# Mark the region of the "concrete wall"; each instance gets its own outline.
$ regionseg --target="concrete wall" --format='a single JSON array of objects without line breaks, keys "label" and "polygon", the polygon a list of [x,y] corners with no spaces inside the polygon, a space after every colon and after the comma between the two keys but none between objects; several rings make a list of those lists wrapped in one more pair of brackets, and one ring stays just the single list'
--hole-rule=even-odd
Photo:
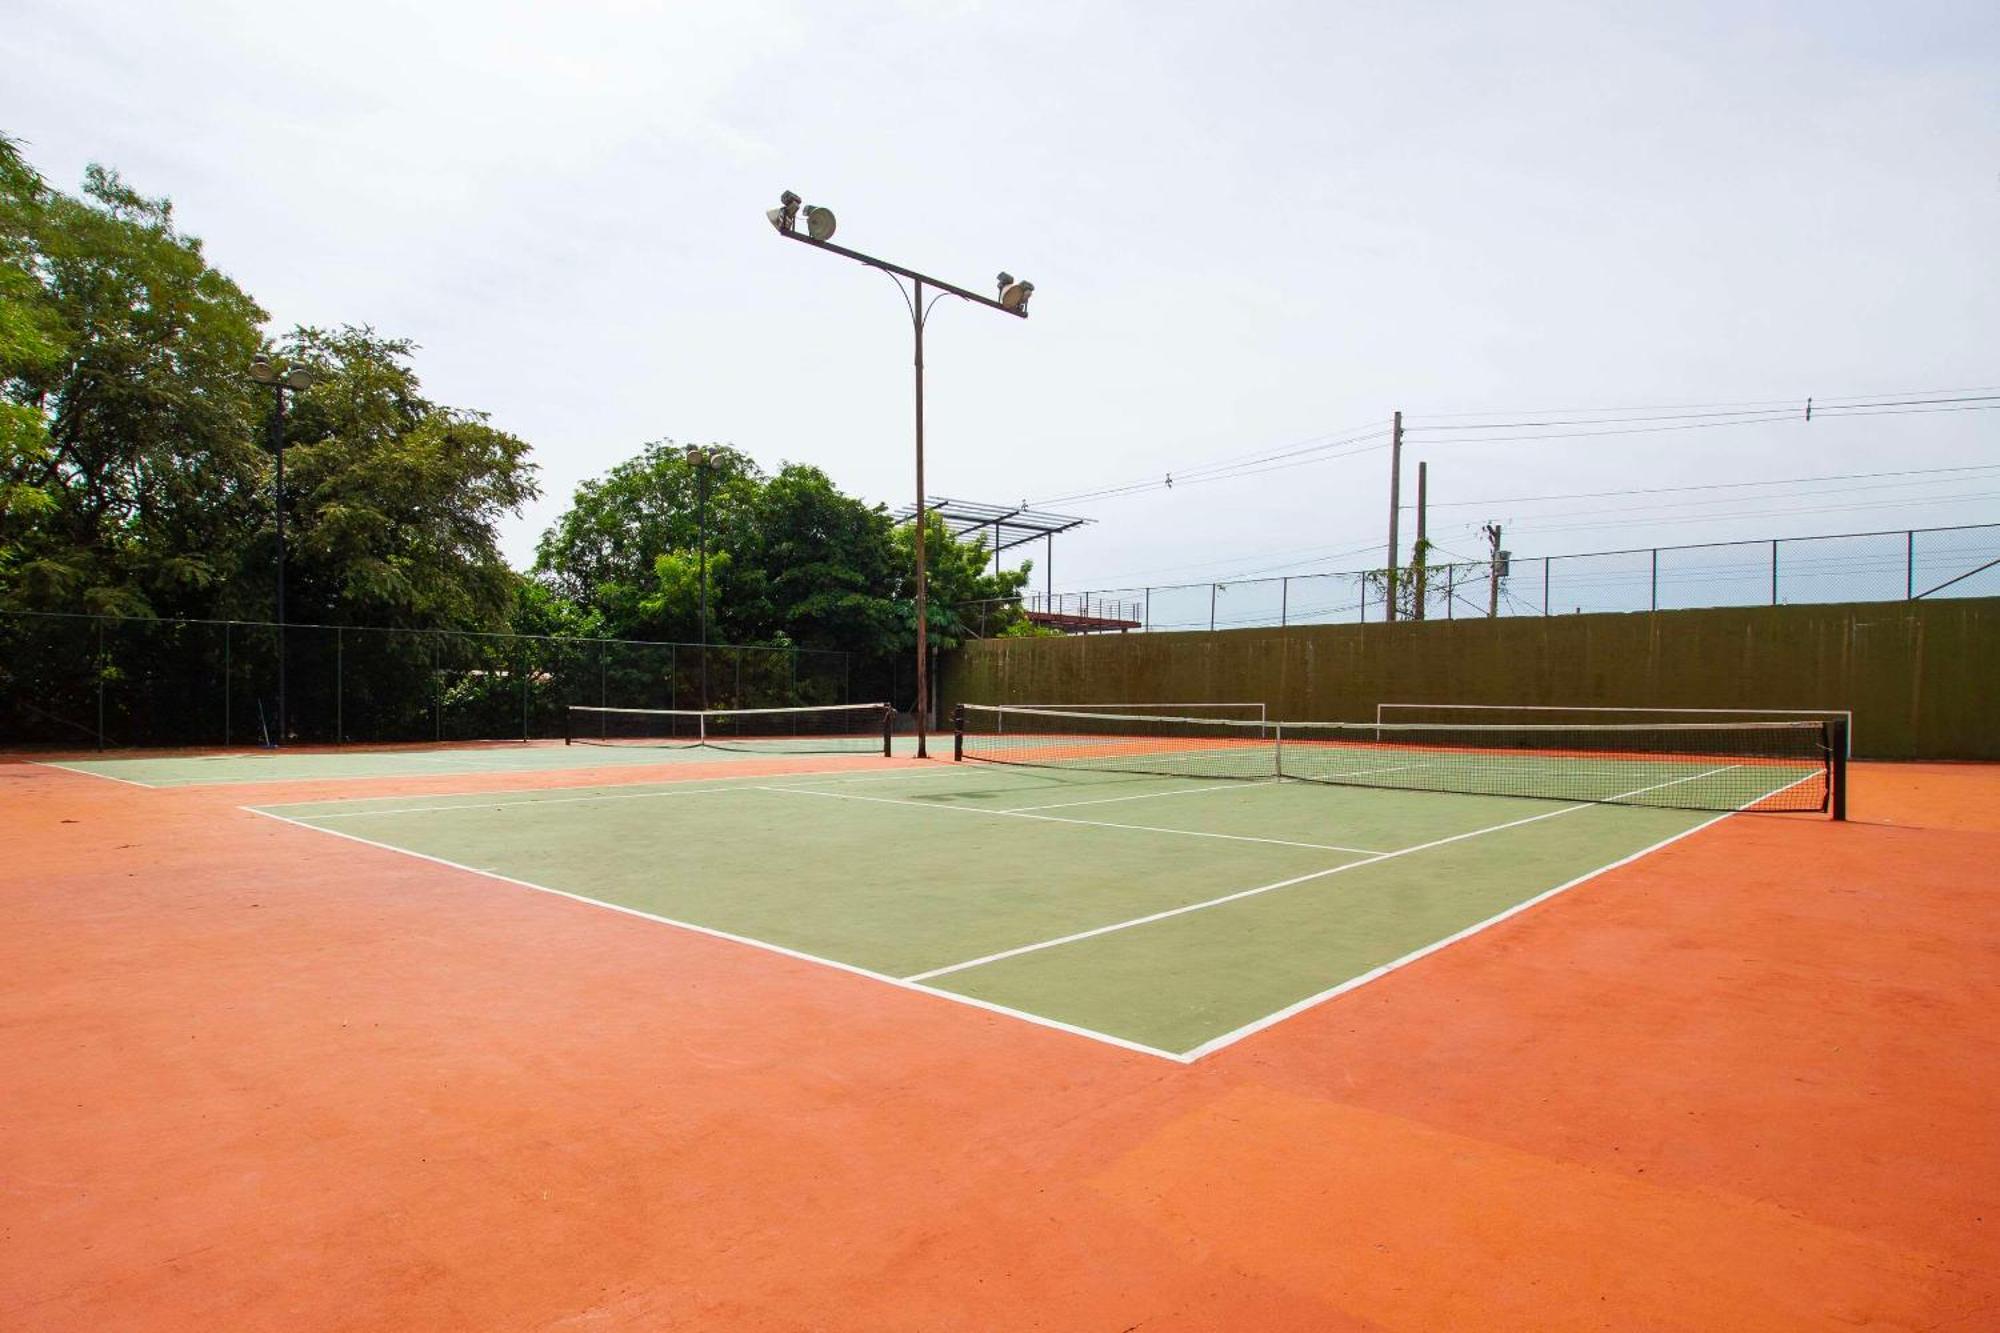
[{"label": "concrete wall", "polygon": [[1352,625],[976,641],[945,659],[940,682],[941,718],[954,703],[1263,701],[1275,718],[1368,720],[1378,701],[1852,710],[1857,758],[2000,759],[2000,598],[1987,598]]}]

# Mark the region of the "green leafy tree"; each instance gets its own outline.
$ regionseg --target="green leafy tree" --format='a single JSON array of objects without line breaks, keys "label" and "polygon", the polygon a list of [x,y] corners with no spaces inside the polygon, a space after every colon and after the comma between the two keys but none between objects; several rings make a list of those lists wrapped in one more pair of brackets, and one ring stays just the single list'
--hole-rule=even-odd
[{"label": "green leafy tree", "polygon": [[145,614],[199,611],[226,575],[252,513],[265,462],[253,439],[254,406],[242,371],[257,346],[263,311],[237,285],[206,263],[200,242],[177,231],[167,200],[145,198],[101,166],[88,169],[81,198],[39,188],[10,151],[5,168],[8,320],[6,398],[40,417],[45,432],[11,412],[3,485],[10,498],[0,578],[8,601],[29,606]]},{"label": "green leafy tree", "polygon": [[[34,240],[48,191],[40,176],[21,158],[15,142],[0,135],[0,391],[0,504],[0,543],[18,541],[17,525],[54,509],[54,497],[48,481],[48,426],[31,384],[46,380],[61,360],[64,338],[60,320],[45,298],[37,275]],[[4,569],[13,555],[9,545],[0,544],[0,568]]]},{"label": "green leafy tree", "polygon": [[[964,542],[953,537],[936,513],[927,514],[926,562],[927,578],[927,639],[941,648],[954,648],[967,638],[1000,636],[1021,620],[1019,599],[1032,571],[1032,565],[995,571],[990,567],[991,555],[982,534]],[[896,529],[895,538],[905,573],[904,631],[896,647],[914,646],[915,524],[906,524]]]},{"label": "green leafy tree", "polygon": [[[913,527],[894,525],[885,507],[844,494],[817,468],[793,462],[767,477],[738,451],[714,446],[708,505],[710,642],[800,646],[879,656],[913,649],[915,636]],[[662,440],[577,490],[571,509],[542,537],[535,576],[553,598],[582,609],[614,636],[693,639],[699,634],[699,477],[681,445]],[[957,541],[933,515],[928,538],[930,634],[940,647],[951,647],[971,633],[1001,633],[1021,620],[1016,602],[1028,571],[989,571],[984,540]],[[959,609],[974,602],[986,606],[985,622],[967,624]]]},{"label": "green leafy tree", "polygon": [[744,567],[732,584],[744,608],[767,637],[777,632],[800,644],[865,653],[876,652],[895,639],[904,620],[898,608],[900,561],[887,509],[840,493],[821,470],[804,464],[787,464],[758,491],[751,509]]},{"label": "green leafy tree", "polygon": [[[503,629],[516,606],[518,579],[498,553],[497,522],[538,493],[527,442],[491,425],[485,414],[441,406],[423,397],[410,360],[413,344],[363,328],[297,329],[278,349],[285,362],[313,368],[314,386],[294,397],[286,425],[287,500],[290,555],[288,594],[296,599],[298,618],[384,625],[449,625],[464,628]],[[251,568],[262,570],[276,534],[268,521],[258,527]],[[245,578],[235,590],[252,607],[264,593],[261,579]]]},{"label": "green leafy tree", "polygon": [[[557,596],[597,614],[607,633],[620,637],[692,640],[698,633],[698,609],[691,614],[684,599],[662,595],[660,557],[671,552],[694,553],[699,561],[701,473],[681,445],[666,439],[647,443],[639,454],[577,488],[570,507],[538,543],[534,575]],[[707,514],[712,608],[734,603],[717,584],[715,552],[740,549],[752,524],[748,512],[764,480],[748,456],[725,446],[707,446]]]}]

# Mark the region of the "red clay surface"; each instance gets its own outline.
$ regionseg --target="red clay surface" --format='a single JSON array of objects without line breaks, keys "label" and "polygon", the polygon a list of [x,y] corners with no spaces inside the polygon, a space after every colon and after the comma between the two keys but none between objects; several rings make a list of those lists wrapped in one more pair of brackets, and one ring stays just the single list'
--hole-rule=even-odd
[{"label": "red clay surface", "polygon": [[0,1069],[0,1327],[11,1329],[1820,1329],[1991,1329],[2000,1317],[1994,1202],[2000,1195],[2000,767],[1856,767],[1851,825],[1794,817],[1733,818],[1188,1068],[242,813],[241,802],[642,780],[633,770],[149,791],[9,762],[0,766]]}]

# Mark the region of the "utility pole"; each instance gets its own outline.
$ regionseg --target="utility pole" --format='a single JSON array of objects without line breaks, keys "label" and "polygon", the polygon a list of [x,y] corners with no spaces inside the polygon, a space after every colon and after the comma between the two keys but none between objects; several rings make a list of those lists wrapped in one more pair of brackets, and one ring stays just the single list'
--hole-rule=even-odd
[{"label": "utility pole", "polygon": [[1417,478],[1416,535],[1413,550],[1413,618],[1419,620],[1425,619],[1427,584],[1427,462],[1419,460]]},{"label": "utility pole", "polygon": [[1489,585],[1488,618],[1496,618],[1499,596],[1499,585],[1502,574],[1502,564],[1505,554],[1501,549],[1502,530],[1499,524],[1489,523],[1483,527],[1489,543]]},{"label": "utility pole", "polygon": [[1396,619],[1397,570],[1398,564],[1400,492],[1400,463],[1402,443],[1402,414],[1399,410],[1394,413],[1392,429],[1387,563],[1386,570],[1386,584],[1385,619],[1392,622]]}]

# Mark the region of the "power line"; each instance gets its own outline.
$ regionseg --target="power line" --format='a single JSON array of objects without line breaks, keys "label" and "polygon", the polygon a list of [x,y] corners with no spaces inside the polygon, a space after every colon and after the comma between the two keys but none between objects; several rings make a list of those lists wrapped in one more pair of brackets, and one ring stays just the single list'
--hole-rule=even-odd
[{"label": "power line", "polygon": [[[1509,443],[1658,433],[1689,430],[1786,423],[1807,424],[1797,411],[1787,413],[1727,420],[1687,421],[1671,424],[1624,427],[1606,430],[1584,430],[1529,434],[1481,436],[1456,439],[1426,440],[1433,447],[1466,444]],[[1984,404],[1922,408],[1887,408],[1883,410],[1845,409],[1826,409],[1842,417],[1869,416],[1895,416],[1958,412],[2000,410],[2000,400]],[[1413,432],[1439,429],[1434,427],[1412,427]]]},{"label": "power line", "polygon": [[[1406,420],[1454,419],[1478,416],[1514,418],[1532,417],[1588,416],[1610,413],[1655,412],[1696,412],[1712,410],[1744,410],[1785,408],[1800,411],[1807,395],[1794,395],[1788,398],[1741,401],[1556,408],[1508,411],[1489,409],[1454,412],[1406,414]],[[1828,406],[1863,403],[1889,399],[1915,399],[1938,401],[1953,395],[1980,395],[2000,393],[2000,385],[1920,390],[1903,390],[1861,395],[1811,395],[1814,404]]]},{"label": "power line", "polygon": [[[1387,426],[1331,432],[1308,438],[1274,452],[1255,452],[1163,471],[1141,480],[1036,500],[1035,507],[1062,506],[1111,499],[1142,492],[1258,474],[1368,452],[1381,445],[1365,445],[1366,441],[1389,434]],[[1361,449],[1344,449],[1353,444],[1363,444]]]}]

